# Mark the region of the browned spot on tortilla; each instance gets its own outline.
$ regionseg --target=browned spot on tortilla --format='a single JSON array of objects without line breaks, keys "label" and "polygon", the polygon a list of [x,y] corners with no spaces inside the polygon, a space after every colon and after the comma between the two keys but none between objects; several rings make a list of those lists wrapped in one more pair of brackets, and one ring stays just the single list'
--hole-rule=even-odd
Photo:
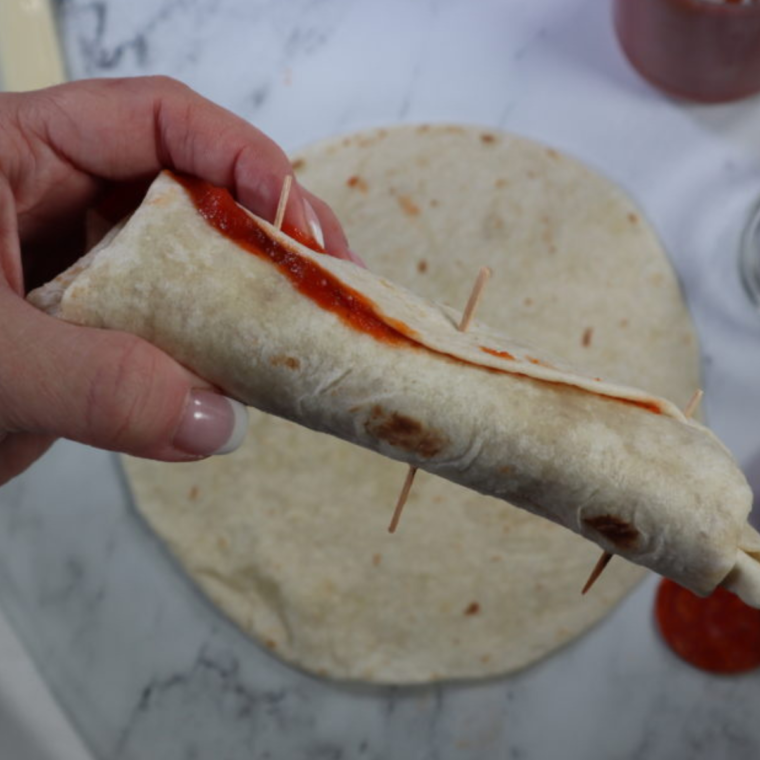
[{"label": "browned spot on tortilla", "polygon": [[505,465],[500,468],[499,467],[499,472],[503,474],[506,474],[512,471],[513,467],[509,465]]},{"label": "browned spot on tortilla", "polygon": [[555,160],[559,160],[560,156],[559,152],[552,148],[547,148],[546,153],[549,157]]},{"label": "browned spot on tortilla", "polygon": [[379,405],[374,405],[370,413],[370,417],[364,425],[367,432],[379,439],[384,441],[395,447],[415,453],[424,458],[430,458],[439,453],[449,442],[447,437],[435,429],[428,429],[417,419],[395,412],[388,413]]},{"label": "browned spot on tortilla", "polygon": [[587,526],[595,530],[606,538],[612,543],[621,548],[631,548],[638,542],[639,532],[633,525],[618,517],[613,515],[599,515],[594,517],[584,518],[583,521]]},{"label": "browned spot on tortilla", "polygon": [[347,186],[358,190],[364,193],[366,193],[368,189],[368,184],[364,179],[357,175],[353,175],[348,178],[346,182]]},{"label": "browned spot on tortilla", "polygon": [[420,209],[408,195],[400,195],[397,199],[399,205],[404,213],[410,216],[418,216],[420,213]]},{"label": "browned spot on tortilla", "polygon": [[536,172],[532,170],[528,170],[527,173],[528,178],[533,179],[534,179],[538,176]]},{"label": "browned spot on tortilla", "polygon": [[225,550],[229,548],[229,541],[224,537],[222,536],[217,539],[217,544],[218,548],[224,551]]},{"label": "browned spot on tortilla", "polygon": [[502,188],[507,186],[508,182],[507,180],[503,178],[499,178],[494,183],[496,188]]},{"label": "browned spot on tortilla", "polygon": [[492,349],[487,347],[479,346],[480,350],[487,354],[507,360],[514,361],[516,357],[509,352],[500,350]]},{"label": "browned spot on tortilla", "polygon": [[199,493],[199,489],[197,485],[193,485],[190,489],[188,493],[188,498],[192,501],[196,500],[198,497]]},{"label": "browned spot on tortilla", "polygon": [[638,223],[639,219],[638,215],[634,213],[628,213],[627,217],[631,224],[635,225]]},{"label": "browned spot on tortilla", "polygon": [[487,133],[483,133],[480,137],[481,141],[486,144],[492,144],[496,142],[496,138],[493,134]]},{"label": "browned spot on tortilla", "polygon": [[491,211],[486,214],[483,221],[483,233],[486,239],[490,239],[499,236],[500,232],[505,228],[505,220],[497,211]]},{"label": "browned spot on tortilla", "polygon": [[581,342],[583,347],[590,347],[593,334],[593,327],[587,327],[583,333]]},{"label": "browned spot on tortilla", "polygon": [[541,366],[546,368],[555,369],[552,365],[540,359],[526,355],[525,359],[526,358],[530,363]]},{"label": "browned spot on tortilla", "polygon": [[650,283],[655,286],[658,286],[662,284],[664,280],[664,277],[662,273],[656,273],[650,276]]},{"label": "browned spot on tortilla", "polygon": [[292,162],[292,166],[293,170],[297,172],[304,168],[306,162],[303,158],[299,158]]},{"label": "browned spot on tortilla", "polygon": [[486,664],[491,661],[491,657],[489,654],[485,654],[480,657],[480,661],[484,664]]},{"label": "browned spot on tortilla", "polygon": [[430,129],[430,125],[425,124],[418,126],[417,131],[420,133],[424,133],[429,131]]},{"label": "browned spot on tortilla", "polygon": [[626,318],[624,318],[619,321],[619,326],[622,328],[627,328],[629,324],[629,320]]},{"label": "browned spot on tortilla", "polygon": [[283,355],[275,355],[270,358],[270,363],[274,366],[284,366],[292,370],[296,370],[300,368],[300,360],[294,357]]},{"label": "browned spot on tortilla", "polygon": [[426,260],[425,259],[421,259],[417,264],[417,268],[420,273],[425,273],[428,269],[428,265]]},{"label": "browned spot on tortilla", "polygon": [[158,195],[153,197],[152,199],[148,201],[148,205],[161,206],[167,205],[172,199],[171,194],[166,194]]},{"label": "browned spot on tortilla", "polygon": [[380,565],[382,558],[381,554],[377,553],[372,555],[372,562],[373,566],[377,566]]},{"label": "browned spot on tortilla", "polygon": [[277,644],[275,640],[270,638],[269,638],[264,641],[266,645],[269,649],[274,650],[277,648]]},{"label": "browned spot on tortilla", "polygon": [[429,201],[429,205],[433,208],[435,208],[439,206],[439,201],[436,199],[432,199]]},{"label": "browned spot on tortilla", "polygon": [[529,306],[533,305],[533,299],[529,297],[526,297],[524,300],[524,305]]},{"label": "browned spot on tortilla", "polygon": [[478,614],[481,608],[479,603],[473,600],[467,607],[464,611],[464,615],[468,616],[472,616]]}]

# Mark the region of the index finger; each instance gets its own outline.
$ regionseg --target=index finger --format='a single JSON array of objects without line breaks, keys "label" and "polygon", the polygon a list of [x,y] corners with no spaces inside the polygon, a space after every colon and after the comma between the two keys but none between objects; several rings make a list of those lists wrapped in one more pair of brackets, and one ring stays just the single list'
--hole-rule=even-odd
[{"label": "index finger", "polygon": [[[61,159],[83,172],[109,180],[124,181],[153,175],[165,167],[188,173],[232,190],[239,202],[267,219],[273,219],[284,178],[293,171],[285,152],[263,133],[244,120],[199,95],[183,84],[166,77],[147,77],[134,79],[90,80],[48,89],[45,94],[45,102],[25,117],[24,124],[49,145]],[[285,215],[288,222],[309,233],[309,216],[304,207],[305,196],[296,183]],[[344,245],[338,236],[332,236],[332,254],[342,256]]]}]

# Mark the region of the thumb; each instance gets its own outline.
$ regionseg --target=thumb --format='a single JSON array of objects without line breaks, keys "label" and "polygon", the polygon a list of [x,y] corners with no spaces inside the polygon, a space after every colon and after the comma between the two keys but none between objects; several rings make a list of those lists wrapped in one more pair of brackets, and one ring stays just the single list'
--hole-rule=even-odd
[{"label": "thumb", "polygon": [[247,413],[243,405],[219,394],[149,342],[125,333],[75,326],[49,317],[6,290],[0,294],[0,394],[0,430],[40,433],[67,438],[98,447],[166,461],[182,461],[234,450],[241,443],[247,428]]}]

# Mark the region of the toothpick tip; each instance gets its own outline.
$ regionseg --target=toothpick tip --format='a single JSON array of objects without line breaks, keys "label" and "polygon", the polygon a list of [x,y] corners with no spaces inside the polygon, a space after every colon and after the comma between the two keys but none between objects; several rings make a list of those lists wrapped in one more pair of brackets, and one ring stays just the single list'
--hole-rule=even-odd
[{"label": "toothpick tip", "polygon": [[600,557],[588,578],[581,592],[581,595],[585,595],[591,588],[608,565],[613,556],[611,553],[605,551]]},{"label": "toothpick tip", "polygon": [[393,513],[391,521],[388,527],[388,532],[391,534],[395,533],[400,520],[403,509],[406,503],[417,472],[417,468],[413,466],[409,466],[405,480],[398,498],[396,506]]}]

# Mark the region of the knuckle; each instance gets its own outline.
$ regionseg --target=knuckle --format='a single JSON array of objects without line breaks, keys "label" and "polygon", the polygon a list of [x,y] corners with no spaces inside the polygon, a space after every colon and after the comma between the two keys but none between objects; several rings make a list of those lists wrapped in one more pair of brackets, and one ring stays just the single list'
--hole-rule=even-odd
[{"label": "knuckle", "polygon": [[153,75],[145,78],[146,82],[152,87],[166,94],[187,93],[191,91],[189,87],[180,81],[170,76],[164,75]]}]

